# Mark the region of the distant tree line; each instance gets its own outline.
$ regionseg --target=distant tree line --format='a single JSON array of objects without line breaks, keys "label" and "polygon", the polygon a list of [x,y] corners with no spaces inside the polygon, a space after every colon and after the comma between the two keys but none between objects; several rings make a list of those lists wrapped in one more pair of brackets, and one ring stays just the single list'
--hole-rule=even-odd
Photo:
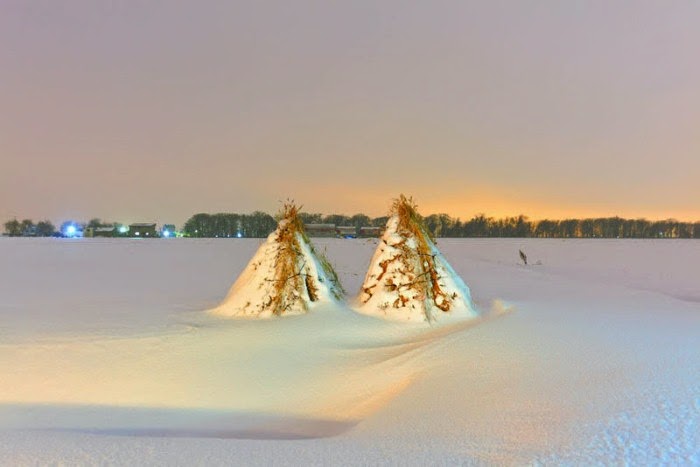
[{"label": "distant tree line", "polygon": [[40,221],[35,224],[32,219],[25,219],[20,221],[15,218],[4,223],[5,234],[14,237],[42,237],[61,236],[68,226],[72,225],[81,230],[86,228],[109,227],[119,227],[121,224],[110,222],[104,222],[97,218],[92,219],[86,223],[79,223],[72,221],[67,221],[62,223],[58,230],[53,223],[47,220]]},{"label": "distant tree line", "polygon": [[[193,216],[184,224],[182,232],[185,236],[202,238],[207,237],[266,237],[278,226],[275,218],[269,214],[259,211],[249,214],[222,213],[214,214],[200,213]],[[303,212],[298,215],[305,224],[320,223],[359,227],[366,226],[383,226],[389,218],[381,217],[373,219],[363,214],[357,214],[353,216],[349,216],[334,214],[325,216],[318,213],[309,213]]]},{"label": "distant tree line", "polygon": [[56,228],[49,220],[40,221],[35,224],[31,219],[25,219],[19,222],[16,218],[6,222],[5,222],[4,226],[6,234],[10,236],[29,236],[48,237],[56,235]]},{"label": "distant tree line", "polygon": [[185,236],[201,238],[208,237],[263,237],[268,235],[276,228],[277,224],[276,220],[269,214],[260,211],[256,211],[250,214],[243,214],[225,213],[211,214],[201,213],[193,215],[184,225],[182,231]]},{"label": "distant tree line", "polygon": [[429,215],[425,218],[426,224],[433,234],[438,237],[521,237],[544,238],[700,238],[700,222],[693,223],[681,222],[672,219],[659,221],[651,221],[644,219],[624,219],[619,217],[599,218],[531,221],[525,216],[509,217],[497,219],[480,214],[467,221],[452,218],[445,214]]},{"label": "distant tree line", "polygon": [[[424,218],[427,227],[435,237],[521,237],[544,238],[700,238],[700,222],[692,223],[673,220],[651,221],[644,219],[624,219],[620,217],[532,221],[523,215],[498,219],[480,214],[466,221],[443,214],[433,214]],[[211,214],[205,213],[194,214],[183,226],[182,232],[185,236],[202,238],[207,237],[266,237],[276,228],[277,222],[272,215],[259,211],[248,214],[226,213]],[[34,236],[43,237],[60,235],[70,223],[81,228],[117,226],[121,225],[94,219],[85,224],[76,224],[71,221],[65,222],[58,231],[51,222],[46,220],[35,223],[29,219],[21,220],[13,219],[4,223],[5,234],[11,236]],[[362,213],[349,216],[338,214],[327,215],[303,212],[299,214],[305,224],[333,224],[340,226],[366,227],[370,226],[383,227],[388,220],[387,216],[372,218]]]},{"label": "distant tree line", "polygon": [[[690,223],[673,220],[651,221],[644,219],[624,219],[619,217],[601,218],[531,221],[524,215],[497,219],[480,214],[467,221],[452,217],[447,214],[433,214],[424,218],[427,227],[435,237],[521,237],[544,238],[700,238],[700,222]],[[257,211],[251,214],[238,214],[228,213],[210,214],[202,213],[192,216],[185,224],[182,230],[186,237],[265,237],[276,228],[276,222],[273,216],[263,212]],[[374,226],[383,227],[388,220],[387,216],[374,218],[361,214],[350,216],[335,214],[328,215],[301,212],[300,217],[304,223],[320,223],[359,227]]]}]

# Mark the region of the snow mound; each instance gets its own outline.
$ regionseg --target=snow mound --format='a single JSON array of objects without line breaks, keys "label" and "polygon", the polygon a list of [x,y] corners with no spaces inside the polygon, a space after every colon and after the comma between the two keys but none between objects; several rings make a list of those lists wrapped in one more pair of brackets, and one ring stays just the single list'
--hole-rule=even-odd
[{"label": "snow mound", "polygon": [[226,298],[212,313],[227,317],[264,319],[273,317],[303,314],[315,306],[324,303],[335,302],[342,298],[344,292],[332,267],[323,255],[317,254],[304,230],[303,224],[298,217],[298,208],[292,204],[286,204],[283,209],[282,217],[275,232],[271,233],[231,288]]},{"label": "snow mound", "polygon": [[372,259],[359,296],[357,308],[359,312],[397,321],[422,322],[431,322],[448,318],[473,318],[477,316],[471,301],[469,289],[448,263],[436,246],[420,215],[416,212],[416,206],[411,199],[401,195],[394,203],[384,233]]}]

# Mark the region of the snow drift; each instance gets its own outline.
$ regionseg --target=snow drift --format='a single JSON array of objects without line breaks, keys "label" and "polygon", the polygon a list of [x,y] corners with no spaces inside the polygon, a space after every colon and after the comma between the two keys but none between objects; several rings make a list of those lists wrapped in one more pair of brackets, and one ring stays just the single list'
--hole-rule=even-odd
[{"label": "snow drift", "polygon": [[[473,299],[481,305],[499,298],[513,305],[518,312],[441,326],[406,325],[349,312],[341,302],[323,305],[299,319],[227,320],[199,311],[220,302],[232,268],[242,271],[262,242],[258,240],[176,239],[158,242],[123,239],[0,238],[0,436],[0,465],[199,465],[245,464],[358,465],[394,463],[408,465],[700,465],[700,345],[700,249],[696,240],[504,239],[442,239],[439,248],[474,290]],[[359,290],[377,242],[317,239],[316,250],[325,248],[345,287]],[[519,265],[518,248],[543,264],[533,269]],[[189,271],[202,271],[202,281],[182,272],[184,263]]]},{"label": "snow drift", "polygon": [[477,315],[471,302],[469,289],[448,263],[436,246],[420,215],[416,212],[416,205],[402,194],[393,204],[386,229],[372,259],[360,293],[358,311],[396,321],[430,322],[448,317],[471,318]]},{"label": "snow drift", "polygon": [[324,256],[317,254],[304,231],[303,223],[298,217],[298,207],[292,204],[285,204],[277,229],[267,239],[254,256],[232,287],[224,302],[212,311],[215,314],[231,317],[250,318],[269,318],[275,316],[297,315],[305,313],[318,304],[338,301],[344,294],[335,272]]}]

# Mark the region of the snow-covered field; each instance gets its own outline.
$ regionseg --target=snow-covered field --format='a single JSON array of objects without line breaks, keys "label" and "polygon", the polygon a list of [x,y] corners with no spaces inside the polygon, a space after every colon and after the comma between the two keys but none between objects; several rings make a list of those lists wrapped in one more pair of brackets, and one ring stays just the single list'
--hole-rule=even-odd
[{"label": "snow-covered field", "polygon": [[[444,239],[437,245],[468,286],[482,319],[445,326],[394,323],[359,314],[339,305],[322,306],[309,314],[262,321],[227,320],[200,311],[217,306],[262,241],[254,240],[77,240],[0,238],[0,465],[73,464],[170,465],[293,464],[544,464],[645,463],[700,464],[700,241]],[[358,292],[377,241],[315,239],[316,249],[326,252],[351,297]],[[518,265],[518,248],[526,252],[533,266]]]}]

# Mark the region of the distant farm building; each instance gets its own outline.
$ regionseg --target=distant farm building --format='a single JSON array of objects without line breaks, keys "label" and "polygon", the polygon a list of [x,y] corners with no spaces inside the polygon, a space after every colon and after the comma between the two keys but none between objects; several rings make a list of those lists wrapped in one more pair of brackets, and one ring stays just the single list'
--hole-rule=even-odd
[{"label": "distant farm building", "polygon": [[354,226],[337,226],[334,224],[305,224],[305,230],[310,237],[334,237],[347,238],[370,237],[379,237],[383,231],[383,227],[362,227],[358,228]]},{"label": "distant farm building", "polygon": [[382,235],[384,227],[363,226],[359,228],[359,237],[367,238],[370,237],[378,237]]},{"label": "distant farm building", "polygon": [[153,237],[158,237],[158,234],[155,223],[135,223],[129,225],[129,233],[128,231],[130,237],[146,237],[148,238]]},{"label": "distant farm building", "polygon": [[117,232],[116,229],[113,225],[112,227],[87,227],[84,231],[84,237],[115,237]]},{"label": "distant farm building", "polygon": [[336,234],[342,238],[357,238],[357,228],[354,226],[336,226]]},{"label": "distant farm building", "polygon": [[305,229],[307,233],[310,237],[336,237],[337,235],[336,226],[333,224],[306,224]]}]

